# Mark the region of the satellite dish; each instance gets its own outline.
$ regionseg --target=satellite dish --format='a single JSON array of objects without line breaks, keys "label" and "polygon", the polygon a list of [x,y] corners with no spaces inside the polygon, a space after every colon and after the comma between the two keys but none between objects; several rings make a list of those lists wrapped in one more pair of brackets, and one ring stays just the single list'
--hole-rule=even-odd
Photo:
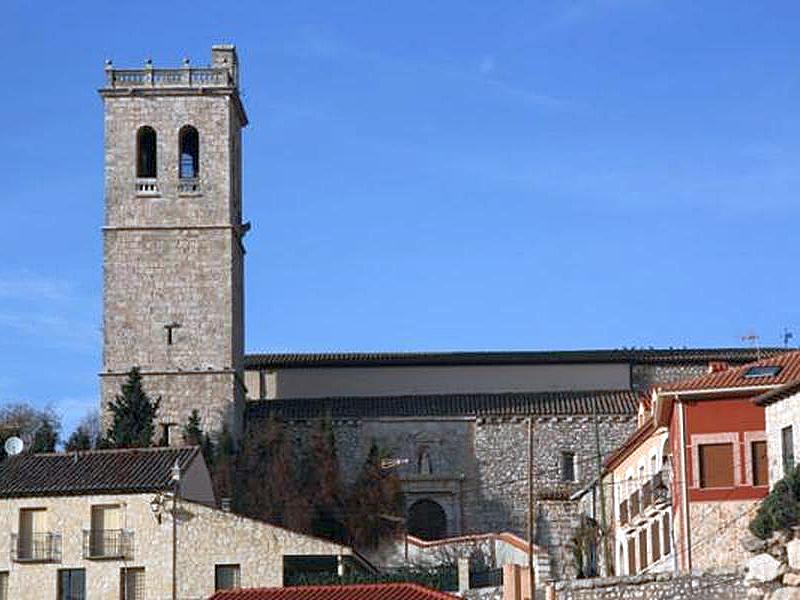
[{"label": "satellite dish", "polygon": [[20,454],[22,452],[24,445],[23,441],[19,437],[13,436],[6,440],[4,447],[7,454],[11,456]]}]

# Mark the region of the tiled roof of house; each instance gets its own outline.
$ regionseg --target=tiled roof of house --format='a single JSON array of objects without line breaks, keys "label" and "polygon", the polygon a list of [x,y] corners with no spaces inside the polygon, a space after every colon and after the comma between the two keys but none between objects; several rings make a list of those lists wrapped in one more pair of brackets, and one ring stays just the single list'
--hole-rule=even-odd
[{"label": "tiled roof of house", "polygon": [[333,585],[321,586],[304,586],[277,588],[245,589],[233,589],[216,592],[209,600],[453,600],[456,596],[428,588],[418,584],[410,583],[390,583],[382,584]]},{"label": "tiled roof of house", "polygon": [[[780,386],[800,379],[800,351],[794,351],[763,358],[759,360],[735,367],[660,387],[660,391],[673,391],[678,392],[685,391],[759,387],[772,386]],[[774,368],[774,374],[758,376],[748,376],[770,368]]]},{"label": "tiled roof of house", "polygon": [[245,357],[245,368],[252,369],[262,368],[271,369],[338,367],[413,366],[446,366],[536,364],[626,363],[657,364],[702,364],[714,361],[723,361],[738,364],[755,360],[760,356],[785,352],[780,347],[757,350],[750,348],[669,349],[637,349],[542,351],[428,352],[320,353],[278,353],[250,354]]},{"label": "tiled roof of house", "polygon": [[337,419],[379,417],[421,417],[547,415],[635,415],[637,411],[637,394],[629,390],[601,390],[595,391],[528,392],[489,394],[460,394],[360,397],[310,398],[252,401],[248,405],[249,417],[264,417],[272,415],[291,420],[297,420],[326,417]]},{"label": "tiled roof of house", "polygon": [[796,381],[792,382],[763,394],[754,400],[755,404],[766,406],[785,399],[796,394],[800,393],[800,378]]},{"label": "tiled roof of house", "polygon": [[180,468],[185,469],[199,453],[199,447],[182,447],[178,448],[158,448],[85,451],[66,453],[31,454],[25,453],[10,457],[0,462],[0,497],[18,497],[118,493],[142,493],[166,490],[171,488],[171,470],[177,459]]}]

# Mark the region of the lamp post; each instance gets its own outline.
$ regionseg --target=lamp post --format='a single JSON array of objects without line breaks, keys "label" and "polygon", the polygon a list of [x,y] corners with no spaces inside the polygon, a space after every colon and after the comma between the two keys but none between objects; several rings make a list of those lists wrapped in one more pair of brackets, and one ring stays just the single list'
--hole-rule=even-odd
[{"label": "lamp post", "polygon": [[172,600],[177,600],[177,500],[180,487],[181,471],[177,458],[172,468],[172,475],[171,477],[173,485],[172,510]]}]

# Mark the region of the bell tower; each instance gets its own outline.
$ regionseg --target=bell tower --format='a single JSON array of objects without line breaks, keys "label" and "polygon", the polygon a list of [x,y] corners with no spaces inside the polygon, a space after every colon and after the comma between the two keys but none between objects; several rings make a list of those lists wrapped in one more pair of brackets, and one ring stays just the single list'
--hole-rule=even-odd
[{"label": "bell tower", "polygon": [[243,290],[244,235],[249,226],[242,223],[241,174],[241,130],[248,123],[238,90],[238,60],[234,45],[213,45],[210,66],[197,68],[185,60],[181,68],[155,68],[149,60],[140,69],[119,69],[106,63],[106,85],[99,91],[104,103],[105,143],[105,215],[103,231],[104,256],[102,403],[104,417],[106,405],[117,395],[128,371],[135,366],[140,368],[147,393],[162,398],[158,416],[160,434],[166,433],[173,444],[180,439],[180,430],[194,408],[199,411],[205,431],[218,431],[226,421],[236,436],[240,432],[244,399],[243,369],[244,335]]}]

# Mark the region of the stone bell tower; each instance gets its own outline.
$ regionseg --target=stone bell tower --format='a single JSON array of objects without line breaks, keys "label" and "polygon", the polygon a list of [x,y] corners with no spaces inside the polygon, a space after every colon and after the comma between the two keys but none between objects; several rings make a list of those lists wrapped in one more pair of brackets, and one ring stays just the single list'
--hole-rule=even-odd
[{"label": "stone bell tower", "polygon": [[100,90],[105,112],[105,176],[103,358],[101,389],[103,410],[118,392],[128,370],[135,366],[141,370],[146,391],[153,397],[162,396],[157,435],[168,434],[171,444],[179,441],[181,428],[194,408],[199,411],[206,431],[216,431],[227,421],[236,435],[241,429],[244,396],[243,371],[243,237],[249,226],[242,223],[241,176],[241,130],[248,122],[238,91],[238,58],[233,45],[214,45],[211,51],[211,66],[196,68],[187,61],[179,68],[155,68],[149,60],[141,69],[118,69],[107,62],[105,87]]}]

